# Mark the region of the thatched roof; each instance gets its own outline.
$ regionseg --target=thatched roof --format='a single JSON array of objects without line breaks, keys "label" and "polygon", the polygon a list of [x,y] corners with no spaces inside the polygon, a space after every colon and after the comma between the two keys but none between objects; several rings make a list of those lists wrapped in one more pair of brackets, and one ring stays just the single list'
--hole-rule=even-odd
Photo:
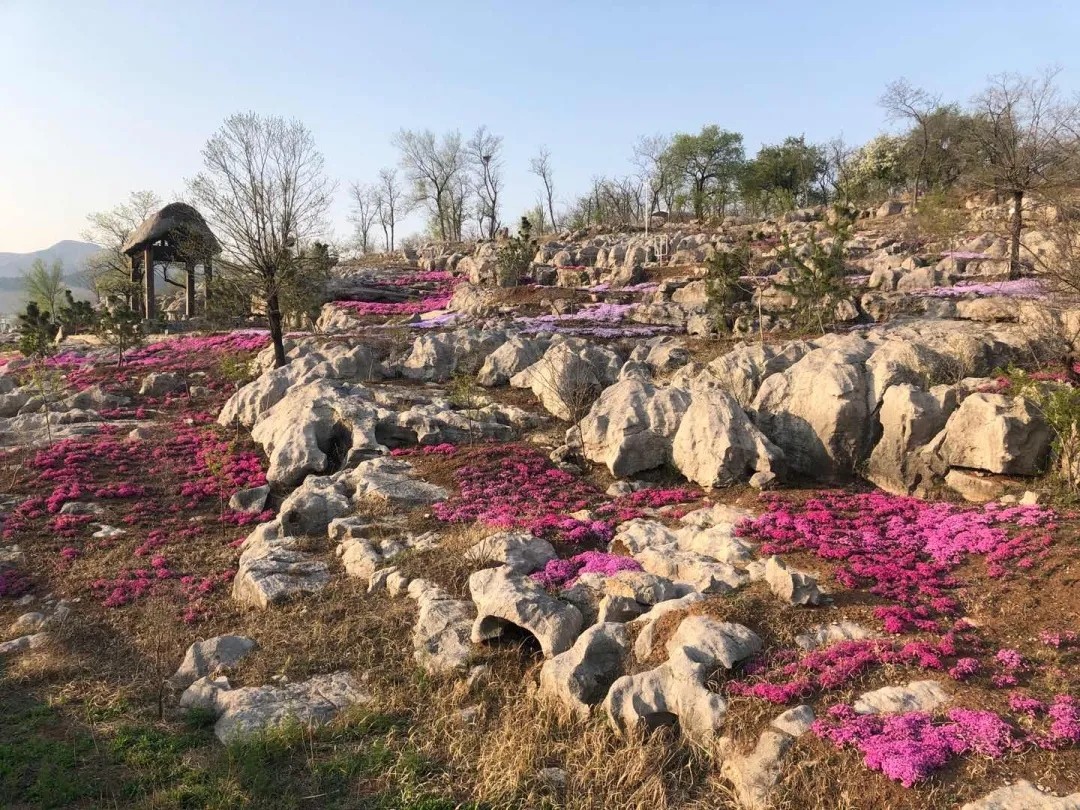
[{"label": "thatched roof", "polygon": [[163,239],[181,248],[188,246],[194,257],[203,257],[221,252],[220,244],[199,212],[190,205],[178,202],[167,205],[141,223],[124,244],[121,250],[126,254],[131,255],[141,252],[148,245]]}]

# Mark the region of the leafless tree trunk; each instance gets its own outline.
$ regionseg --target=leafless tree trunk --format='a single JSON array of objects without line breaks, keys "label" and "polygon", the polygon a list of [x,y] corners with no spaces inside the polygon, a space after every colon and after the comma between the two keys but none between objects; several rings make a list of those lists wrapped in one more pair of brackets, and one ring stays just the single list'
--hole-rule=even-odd
[{"label": "leafless tree trunk", "polygon": [[465,152],[460,132],[448,132],[439,141],[429,129],[419,133],[403,130],[394,137],[394,143],[401,153],[401,163],[413,185],[413,201],[426,205],[440,239],[447,241],[460,237],[460,220],[458,216],[458,208],[463,215],[464,201],[460,199],[460,178],[465,169]]},{"label": "leafless tree trunk", "polygon": [[380,199],[378,188],[354,182],[350,190],[353,201],[351,220],[354,225],[357,243],[362,253],[367,254],[370,250],[370,238],[371,230],[378,216]]},{"label": "leafless tree trunk", "polygon": [[975,99],[975,115],[982,125],[972,128],[969,149],[976,184],[996,193],[1006,195],[1013,205],[1008,232],[1010,241],[1010,275],[1014,277],[1021,273],[1020,250],[1023,227],[1022,207],[1025,197],[1032,193],[1053,195],[1080,182],[1080,105],[1076,99],[1063,100],[1055,84],[1057,70],[1049,70],[1034,78],[1005,74],[993,78],[989,87]]},{"label": "leafless tree trunk", "polygon": [[930,124],[933,113],[941,106],[941,95],[933,95],[922,89],[914,87],[906,79],[902,78],[886,86],[886,90],[879,102],[886,111],[891,120],[906,119],[913,122],[918,131],[918,159],[914,182],[912,205],[917,204],[920,190],[920,182],[925,173],[926,163],[931,141]]},{"label": "leafless tree trunk", "polygon": [[299,248],[302,242],[319,236],[326,228],[325,218],[335,189],[324,174],[324,161],[309,130],[298,121],[249,113],[231,115],[203,147],[204,170],[189,182],[191,198],[209,220],[223,244],[222,266],[245,294],[258,296],[264,303],[277,367],[285,365],[280,296],[302,282],[309,260]]},{"label": "leafless tree trunk", "polygon": [[542,147],[537,157],[532,159],[530,163],[530,171],[542,179],[547,208],[553,232],[558,229],[558,223],[554,210],[554,195],[553,172],[550,160],[550,153],[546,147]]},{"label": "leafless tree trunk", "polygon": [[398,216],[407,215],[409,208],[408,203],[399,184],[396,171],[392,169],[384,169],[379,172],[376,187],[376,203],[377,213],[384,235],[385,245],[387,252],[393,252],[395,248],[395,228]]},{"label": "leafless tree trunk", "polygon": [[481,234],[493,240],[500,226],[499,215],[499,198],[502,186],[502,162],[501,158],[502,138],[489,133],[485,127],[481,126],[469,141],[466,148],[473,175],[474,192],[477,198],[477,218]]}]

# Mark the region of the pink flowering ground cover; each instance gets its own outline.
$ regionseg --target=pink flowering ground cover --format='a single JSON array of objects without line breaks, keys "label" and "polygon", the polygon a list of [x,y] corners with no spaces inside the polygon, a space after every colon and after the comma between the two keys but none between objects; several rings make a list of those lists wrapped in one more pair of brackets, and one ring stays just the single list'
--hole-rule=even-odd
[{"label": "pink flowering ground cover", "polygon": [[[643,515],[643,510],[696,500],[701,495],[695,490],[683,488],[643,490],[613,501],[583,479],[554,467],[544,455],[534,448],[516,444],[504,444],[463,448],[452,454],[459,463],[452,474],[458,492],[446,501],[434,505],[433,512],[438,519],[450,523],[480,523],[499,530],[521,529],[540,537],[559,540],[572,545],[604,544],[613,537],[615,524]],[[585,510],[590,511],[595,517],[573,516]]]},{"label": "pink flowering ground cover", "polygon": [[[131,406],[107,414],[97,433],[58,441],[36,452],[9,452],[3,459],[20,500],[0,520],[0,539],[33,550],[33,561],[20,576],[26,582],[45,580],[68,595],[88,594],[107,608],[123,607],[157,593],[172,603],[187,622],[207,616],[210,593],[224,590],[235,566],[237,528],[271,516],[232,511],[226,504],[235,491],[266,484],[262,458],[253,446],[215,425],[214,416],[232,383],[217,374],[222,358],[248,359],[267,342],[265,333],[240,333],[166,340],[141,348],[122,369],[86,358],[60,357],[56,363],[73,389],[96,383],[134,399]],[[152,371],[202,371],[198,383],[210,392],[194,400],[185,392],[154,399],[137,395],[140,379]],[[151,425],[151,438],[129,438],[130,425],[108,420],[138,418]],[[117,537],[92,537],[103,524],[123,530]],[[64,508],[79,502],[92,504],[100,513]]]},{"label": "pink flowering ground cover", "polygon": [[[739,527],[738,534],[760,544],[761,553],[809,553],[834,565],[833,578],[846,590],[868,592],[878,604],[872,609],[887,637],[845,641],[810,651],[784,647],[769,649],[752,660],[721,688],[730,697],[762,700],[781,705],[812,701],[819,718],[813,729],[817,737],[838,747],[858,750],[866,766],[907,787],[917,785],[959,759],[974,757],[997,759],[1038,751],[1057,752],[1080,745],[1080,707],[1074,695],[1080,688],[1076,630],[1028,628],[1023,649],[994,640],[1003,631],[1016,637],[1010,609],[1003,611],[1005,624],[964,618],[968,584],[992,594],[978,605],[995,605],[991,589],[1030,581],[1035,589],[1041,569],[1049,564],[1061,518],[1052,508],[987,505],[979,507],[927,502],[880,493],[818,492],[803,503],[777,495],[763,497],[767,511]],[[872,686],[929,678],[955,684],[950,708],[940,714],[858,715],[847,701],[829,707],[830,693],[843,692],[845,700]],[[979,709],[963,708],[972,699]],[[1055,556],[1068,559],[1068,548]]]},{"label": "pink flowering ground cover", "polygon": [[953,571],[972,556],[984,559],[990,577],[998,578],[1034,567],[1047,553],[1057,521],[1056,512],[1041,506],[1003,506],[993,502],[981,507],[964,507],[942,502],[934,503],[880,493],[823,492],[800,506],[785,503],[782,497],[766,498],[767,512],[739,528],[740,535],[759,543],[764,554],[779,554],[803,551],[836,563],[835,579],[846,588],[862,588],[896,603],[877,610],[887,632],[897,633],[912,630],[934,631],[961,611],[953,593],[960,584]]},{"label": "pink flowering ground cover", "polygon": [[374,286],[386,286],[396,288],[415,288],[417,296],[415,300],[393,303],[370,301],[335,301],[334,306],[358,316],[392,316],[422,314],[443,309],[449,304],[454,288],[460,279],[445,271],[404,273],[390,279],[380,279]]}]

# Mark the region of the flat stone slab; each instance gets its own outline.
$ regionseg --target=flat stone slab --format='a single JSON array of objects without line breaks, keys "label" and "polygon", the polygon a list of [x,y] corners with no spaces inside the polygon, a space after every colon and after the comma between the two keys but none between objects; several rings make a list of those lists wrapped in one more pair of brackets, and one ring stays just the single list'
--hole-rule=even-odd
[{"label": "flat stone slab", "polygon": [[948,696],[937,680],[912,681],[905,686],[891,686],[868,692],[860,696],[854,704],[855,711],[860,714],[881,714],[919,711],[930,712],[948,701]]}]

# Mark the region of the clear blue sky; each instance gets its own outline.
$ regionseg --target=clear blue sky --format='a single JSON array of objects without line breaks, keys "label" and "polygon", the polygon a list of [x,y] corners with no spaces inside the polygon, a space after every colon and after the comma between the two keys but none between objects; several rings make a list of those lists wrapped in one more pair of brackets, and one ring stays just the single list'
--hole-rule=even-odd
[{"label": "clear blue sky", "polygon": [[300,118],[312,130],[339,187],[333,221],[339,237],[347,236],[347,182],[372,179],[379,168],[397,162],[389,138],[399,128],[461,129],[466,134],[482,123],[505,138],[508,222],[534,202],[538,180],[527,173],[528,160],[542,144],[552,151],[558,197],[568,200],[587,186],[592,175],[627,171],[632,144],[641,134],[694,130],[709,122],[743,132],[749,152],[794,133],[819,141],[842,133],[849,142],[863,141],[887,126],[876,101],[886,83],[900,76],[962,102],[980,89],[987,74],[1061,65],[1063,86],[1080,89],[1080,4],[1074,0],[909,0],[899,3],[829,0],[611,2],[441,2],[414,0],[378,3],[319,0],[173,0],[0,0],[0,251],[30,251],[80,234],[89,211],[111,208],[134,189],[149,188],[172,198],[199,167],[199,149],[226,115],[243,109]]}]

